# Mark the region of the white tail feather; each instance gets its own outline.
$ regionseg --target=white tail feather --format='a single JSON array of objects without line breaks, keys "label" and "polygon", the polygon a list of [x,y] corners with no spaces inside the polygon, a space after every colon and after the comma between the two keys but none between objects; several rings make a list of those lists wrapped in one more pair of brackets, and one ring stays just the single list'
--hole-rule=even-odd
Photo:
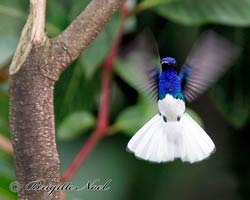
[{"label": "white tail feather", "polygon": [[165,122],[159,114],[156,115],[149,121],[132,137],[127,146],[128,150],[134,153],[136,157],[153,162],[167,162],[179,158],[183,161],[186,161],[191,163],[196,162],[202,160],[206,158],[215,150],[215,146],[213,142],[203,129],[186,113],[182,117],[180,121],[175,121]]}]

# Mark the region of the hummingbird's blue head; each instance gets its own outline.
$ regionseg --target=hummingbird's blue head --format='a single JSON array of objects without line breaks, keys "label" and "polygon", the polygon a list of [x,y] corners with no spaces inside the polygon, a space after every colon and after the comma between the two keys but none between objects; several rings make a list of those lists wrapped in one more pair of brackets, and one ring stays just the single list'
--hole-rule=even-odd
[{"label": "hummingbird's blue head", "polygon": [[176,65],[176,60],[174,58],[170,57],[166,57],[162,59],[161,58],[161,62],[162,68],[163,70],[168,68],[171,67],[175,67]]}]

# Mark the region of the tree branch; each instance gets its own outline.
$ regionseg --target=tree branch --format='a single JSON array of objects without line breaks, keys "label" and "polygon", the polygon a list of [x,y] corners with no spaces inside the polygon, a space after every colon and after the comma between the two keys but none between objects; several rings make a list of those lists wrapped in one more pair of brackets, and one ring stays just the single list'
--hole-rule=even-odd
[{"label": "tree branch", "polygon": [[45,18],[46,4],[46,0],[30,0],[30,12],[26,23],[23,29],[19,42],[18,46],[9,69],[10,75],[15,74],[21,67],[25,61],[30,52],[32,48],[32,45],[36,45],[36,46],[41,44],[45,41],[46,37],[44,30],[45,26]]},{"label": "tree branch", "polygon": [[79,56],[81,52],[85,50],[92,41],[97,37],[98,33],[102,31],[106,23],[112,16],[117,9],[123,4],[125,0],[92,0],[86,8],[67,28],[67,29],[54,39],[50,40],[52,48],[50,53],[54,55],[53,66],[43,71],[47,73],[45,74],[52,79],[57,80],[64,69],[68,66]]}]

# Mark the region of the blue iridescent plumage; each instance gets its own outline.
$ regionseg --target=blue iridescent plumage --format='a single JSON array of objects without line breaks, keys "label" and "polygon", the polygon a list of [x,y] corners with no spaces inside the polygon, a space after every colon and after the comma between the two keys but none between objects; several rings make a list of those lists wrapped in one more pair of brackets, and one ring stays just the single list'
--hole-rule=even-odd
[{"label": "blue iridescent plumage", "polygon": [[185,99],[181,90],[181,81],[179,77],[175,68],[176,63],[175,59],[170,57],[166,57],[161,60],[162,70],[162,71],[159,77],[158,84],[158,98],[160,99],[164,99],[167,94],[169,94],[176,98],[183,99]]}]

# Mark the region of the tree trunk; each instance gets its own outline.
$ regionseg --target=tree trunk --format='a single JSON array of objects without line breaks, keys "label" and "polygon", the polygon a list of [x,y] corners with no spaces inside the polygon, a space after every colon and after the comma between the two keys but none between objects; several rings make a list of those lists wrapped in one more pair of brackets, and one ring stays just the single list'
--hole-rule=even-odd
[{"label": "tree trunk", "polygon": [[[24,188],[28,184],[32,182],[41,180],[42,184],[47,185],[51,184],[56,185],[60,183],[59,170],[59,159],[56,147],[55,138],[54,112],[53,101],[54,81],[43,75],[41,71],[41,53],[43,48],[33,48],[28,58],[19,71],[15,74],[10,76],[10,126],[12,134],[14,151],[14,158],[16,169],[16,173],[17,179],[21,185],[23,187],[19,194],[19,199],[42,199],[44,193],[49,191],[29,190],[29,188]],[[60,199],[58,190],[52,193],[54,199]]]},{"label": "tree trunk", "polygon": [[59,78],[62,71],[72,63],[80,54],[96,37],[103,28],[106,23],[125,0],[92,0],[84,11],[69,25],[67,29],[56,38],[48,39],[45,33],[45,20],[46,0],[30,0],[30,12],[10,67],[10,126],[12,137],[14,152],[14,159],[17,181],[20,183],[21,189],[18,194],[20,200],[30,200],[51,199],[58,200],[64,199],[60,191],[53,191],[50,197],[45,196],[50,192],[48,186],[56,186],[60,184],[59,158],[56,147],[53,100],[54,84]]}]

